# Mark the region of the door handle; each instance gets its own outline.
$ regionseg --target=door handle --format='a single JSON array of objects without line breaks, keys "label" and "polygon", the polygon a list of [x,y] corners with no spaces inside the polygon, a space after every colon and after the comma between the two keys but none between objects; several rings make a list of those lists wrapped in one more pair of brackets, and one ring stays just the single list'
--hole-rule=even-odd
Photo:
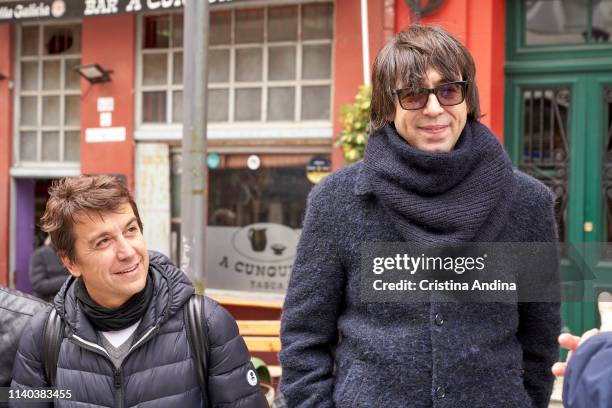
[{"label": "door handle", "polygon": [[584,232],[592,232],[594,227],[592,222],[588,221],[586,223],[585,221],[583,226]]}]

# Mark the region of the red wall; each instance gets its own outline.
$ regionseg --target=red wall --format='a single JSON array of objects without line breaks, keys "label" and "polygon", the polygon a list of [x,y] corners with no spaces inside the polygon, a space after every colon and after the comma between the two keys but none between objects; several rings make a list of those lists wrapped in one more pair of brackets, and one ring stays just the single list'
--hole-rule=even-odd
[{"label": "red wall", "polygon": [[9,262],[10,188],[10,179],[9,172],[12,161],[12,109],[13,92],[9,90],[9,80],[13,78],[13,30],[12,26],[5,24],[0,26],[0,72],[9,78],[4,80],[0,81],[0,284],[8,286]]},{"label": "red wall", "polygon": [[[362,47],[360,1],[356,0],[336,0],[335,7],[335,33],[334,64],[333,81],[334,85],[333,106],[333,138],[336,139],[340,135],[341,127],[338,117],[342,105],[353,102],[358,90],[359,85],[363,84]],[[368,0],[368,18],[370,52],[370,60],[373,61],[378,51],[384,43],[385,11],[384,0]],[[345,165],[340,148],[332,148],[332,166],[334,170]]]},{"label": "red wall", "polygon": [[[504,86],[505,10],[505,0],[446,0],[439,9],[430,15],[422,17],[421,23],[441,26],[457,36],[468,48],[475,59],[476,67],[476,78],[479,90],[481,113],[485,114],[481,121],[492,129],[499,139],[503,141],[504,99]],[[410,14],[405,1],[401,0],[396,0],[396,30],[398,31],[410,23]]]},{"label": "red wall", "polygon": [[[103,173],[122,174],[127,176],[129,184],[133,189],[134,155],[134,141],[133,137],[134,121],[135,53],[135,15],[122,15],[121,16],[89,18],[83,20],[82,31],[82,64],[96,63],[109,70],[113,70],[112,81],[107,83],[91,85],[85,80],[81,79],[81,173],[86,174],[99,174]],[[97,110],[97,101],[98,97],[114,97],[114,108],[112,120],[112,127],[126,127],[126,140],[122,142],[85,143],[85,128],[99,128],[99,114]]]}]

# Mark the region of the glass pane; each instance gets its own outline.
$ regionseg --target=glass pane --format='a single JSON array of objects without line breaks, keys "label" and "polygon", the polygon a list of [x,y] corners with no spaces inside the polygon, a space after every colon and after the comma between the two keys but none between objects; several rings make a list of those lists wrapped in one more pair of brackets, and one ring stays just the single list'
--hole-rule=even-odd
[{"label": "glass pane", "polygon": [[568,131],[568,120],[570,105],[570,90],[566,88],[534,88],[523,90],[523,116],[522,155],[520,169],[538,179],[551,188],[556,196],[556,214],[560,240],[564,241],[566,236],[568,193],[569,160],[570,154]]},{"label": "glass pane", "polygon": [[[251,171],[246,166],[248,154],[244,155],[223,155],[223,161],[226,165],[210,172],[208,224],[209,235],[215,238],[207,241],[208,262],[207,267],[208,287],[227,290],[262,291],[281,294],[285,292],[290,273],[290,267],[299,239],[298,229],[301,227],[307,196],[313,187],[304,170],[312,156],[308,155],[276,154],[261,155],[262,166],[256,171]],[[273,278],[259,276],[255,273],[247,280],[237,280],[230,282],[227,278],[228,273],[223,264],[223,256],[237,245],[249,249],[249,258],[253,257],[255,265],[273,265],[279,273]],[[267,225],[267,230],[255,228],[257,235],[250,238],[248,232],[254,223],[271,223],[277,225]],[[329,161],[329,155],[323,157]]]},{"label": "glass pane", "polygon": [[565,44],[573,44],[586,42],[587,34],[587,4],[583,1],[561,1],[539,0],[525,0],[525,45]]},{"label": "glass pane", "polygon": [[80,53],[81,45],[81,30],[80,25],[73,25],[69,26],[44,26],[44,35],[43,50],[45,55],[55,55],[68,53],[72,54],[76,54]]},{"label": "glass pane", "polygon": [[173,84],[180,84],[182,83],[183,73],[183,54],[182,52],[178,52],[173,54]]},{"label": "glass pane", "polygon": [[38,62],[35,61],[31,62],[21,62],[21,88],[23,91],[38,90]]},{"label": "glass pane", "polygon": [[80,59],[66,59],[65,62],[65,89],[80,89],[80,75],[76,72],[75,67],[80,64]]},{"label": "glass pane", "polygon": [[230,44],[231,38],[231,11],[224,11],[222,12],[211,12],[210,17],[211,26],[210,29],[210,38],[209,45],[226,45]]},{"label": "glass pane", "polygon": [[229,65],[230,57],[230,50],[209,50],[209,83],[220,83],[229,82],[229,73],[230,69]]},{"label": "glass pane", "polygon": [[183,95],[182,91],[174,91],[173,94],[173,123],[180,123],[182,122],[183,114]]},{"label": "glass pane", "polygon": [[65,125],[72,126],[80,126],[80,95],[74,95],[70,96],[65,96]]},{"label": "glass pane", "polygon": [[78,162],[80,159],[80,131],[69,131],[65,132],[64,161],[74,161]]},{"label": "glass pane", "polygon": [[42,132],[42,161],[59,161],[59,132],[56,131],[52,132]]},{"label": "glass pane", "polygon": [[158,48],[168,48],[170,43],[170,30],[169,15],[163,15],[161,16],[148,16],[144,18],[143,26],[143,49]]},{"label": "glass pane", "polygon": [[304,5],[302,9],[302,39],[331,39],[333,36],[333,5],[329,3],[325,3],[323,4],[314,4]]},{"label": "glass pane", "polygon": [[261,117],[261,88],[251,88],[247,89],[236,89],[235,116],[235,121],[259,121]]},{"label": "glass pane", "polygon": [[36,155],[37,147],[37,139],[36,132],[20,132],[20,142],[19,146],[20,152],[20,161],[36,161],[37,159]]},{"label": "glass pane", "polygon": [[142,99],[142,122],[165,123],[166,121],[166,91],[154,91],[152,92],[143,92]]},{"label": "glass pane", "polygon": [[235,13],[236,24],[235,29],[235,43],[258,43],[263,42],[263,30],[264,20],[263,9],[251,9],[249,10],[237,10]]},{"label": "glass pane", "polygon": [[276,41],[297,41],[297,29],[298,25],[297,18],[297,6],[284,6],[282,7],[272,7],[268,9],[268,34],[267,38],[269,42]]},{"label": "glass pane", "polygon": [[296,76],[296,50],[295,46],[285,46],[281,47],[269,47],[269,80],[294,80]]},{"label": "glass pane", "polygon": [[160,54],[143,54],[143,85],[162,85],[167,84],[167,53],[162,53]]},{"label": "glass pane", "polygon": [[228,115],[229,93],[228,89],[209,89],[208,100],[208,120],[211,122],[224,122],[228,121]]},{"label": "glass pane", "polygon": [[603,0],[594,2],[592,18],[592,42],[609,42],[612,31],[612,0]]},{"label": "glass pane", "polygon": [[236,81],[262,81],[262,48],[248,48],[246,49],[236,49]]},{"label": "glass pane", "polygon": [[37,126],[37,96],[21,96],[20,111],[20,124],[24,126]]},{"label": "glass pane", "polygon": [[179,14],[173,14],[172,19],[173,26],[172,29],[172,47],[183,47],[183,14],[181,13]]},{"label": "glass pane", "polygon": [[59,126],[60,116],[60,111],[59,107],[60,101],[60,96],[43,96],[42,103],[42,112],[43,116],[42,121],[43,126]]},{"label": "glass pane", "polygon": [[330,120],[330,86],[309,86],[302,88],[302,103],[301,116],[302,120]]},{"label": "glass pane", "polygon": [[310,46],[303,45],[303,52],[302,75],[303,79],[327,79],[331,78],[331,45],[308,45]]},{"label": "glass pane", "polygon": [[24,26],[21,31],[22,35],[21,54],[25,56],[34,55],[38,55],[39,30],[39,26]]},{"label": "glass pane", "polygon": [[276,87],[274,88],[269,88],[268,101],[268,121],[294,121],[295,94],[295,88],[291,87]]},{"label": "glass pane", "polygon": [[55,90],[60,88],[60,60],[54,61],[43,61],[43,90]]}]

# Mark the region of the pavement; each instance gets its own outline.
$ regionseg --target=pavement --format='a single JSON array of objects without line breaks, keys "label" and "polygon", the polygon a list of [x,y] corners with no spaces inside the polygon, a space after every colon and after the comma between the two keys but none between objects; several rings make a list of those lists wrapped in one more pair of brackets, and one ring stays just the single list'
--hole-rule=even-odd
[{"label": "pavement", "polygon": [[549,408],[563,408],[562,399],[563,378],[557,378],[555,381],[550,404],[549,403]]}]

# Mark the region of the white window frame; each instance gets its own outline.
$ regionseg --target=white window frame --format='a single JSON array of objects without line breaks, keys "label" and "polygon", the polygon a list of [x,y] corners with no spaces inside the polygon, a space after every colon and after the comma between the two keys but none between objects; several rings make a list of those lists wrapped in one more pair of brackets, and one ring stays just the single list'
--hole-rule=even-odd
[{"label": "white window frame", "polygon": [[[80,132],[80,125],[65,125],[65,96],[81,96],[81,88],[65,89],[65,63],[60,63],[60,89],[46,91],[41,89],[43,81],[43,65],[45,61],[58,61],[82,58],[82,19],[69,19],[60,21],[29,23],[23,23],[17,26],[15,40],[15,63],[13,131],[13,166],[10,171],[11,176],[18,177],[37,177],[42,176],[59,177],[72,176],[80,174],[80,160],[69,162],[63,161],[64,157],[65,137],[66,132],[75,131]],[[81,51],[77,53],[71,53],[45,56],[42,52],[44,37],[44,27],[63,25],[81,25]],[[42,98],[47,95],[59,97],[59,112],[60,118],[58,126],[42,126]],[[42,135],[43,131],[57,131],[59,135],[59,161],[42,161]],[[21,91],[21,62],[38,62],[38,78],[39,90],[33,91]],[[22,161],[20,155],[20,134],[23,131],[37,132],[37,161]],[[34,56],[21,56],[22,40],[22,28],[29,26],[39,26],[38,54]],[[37,126],[23,126],[20,121],[21,115],[21,96],[37,96]]]},{"label": "white window frame", "polygon": [[[264,43],[234,44],[235,26],[235,14],[232,12],[231,44],[210,46],[210,50],[225,49],[230,51],[230,63],[229,82],[209,84],[209,89],[227,89],[229,93],[228,122],[212,122],[208,124],[208,138],[212,140],[275,139],[331,139],[333,135],[333,97],[334,93],[333,72],[335,58],[334,39],[301,40],[302,5],[317,3],[331,3],[333,7],[332,21],[335,21],[336,3],[329,0],[288,0],[280,1],[268,0],[215,6],[214,11],[264,8]],[[173,57],[176,52],[182,52],[184,47],[146,50],[142,49],[143,33],[143,22],[145,17],[155,15],[169,15],[182,13],[182,9],[170,12],[156,12],[139,15],[137,19],[136,52],[136,90],[135,97],[136,121],[135,140],[140,141],[182,141],[182,123],[172,123],[172,92],[183,90],[183,84],[177,85],[172,84]],[[268,7],[284,5],[298,6],[298,40],[267,43],[267,29]],[[329,44],[331,48],[330,78],[321,80],[298,79],[301,75],[303,45]],[[330,86],[329,100],[330,114],[329,120],[301,120],[301,94],[302,86],[315,86],[317,85]],[[296,79],[287,81],[268,81],[268,46],[296,46]],[[267,121],[267,100],[269,87],[281,87],[290,86],[295,88],[295,121]],[[263,52],[262,58],[263,64],[262,80],[255,82],[235,82],[234,77],[236,49],[255,48],[262,48]],[[261,90],[261,115],[259,121],[235,121],[235,90],[253,87]],[[168,64],[168,80],[167,85],[143,86],[143,73],[142,60],[146,53],[169,53]],[[164,89],[167,93],[166,108],[166,123],[142,123],[142,92]]]}]

